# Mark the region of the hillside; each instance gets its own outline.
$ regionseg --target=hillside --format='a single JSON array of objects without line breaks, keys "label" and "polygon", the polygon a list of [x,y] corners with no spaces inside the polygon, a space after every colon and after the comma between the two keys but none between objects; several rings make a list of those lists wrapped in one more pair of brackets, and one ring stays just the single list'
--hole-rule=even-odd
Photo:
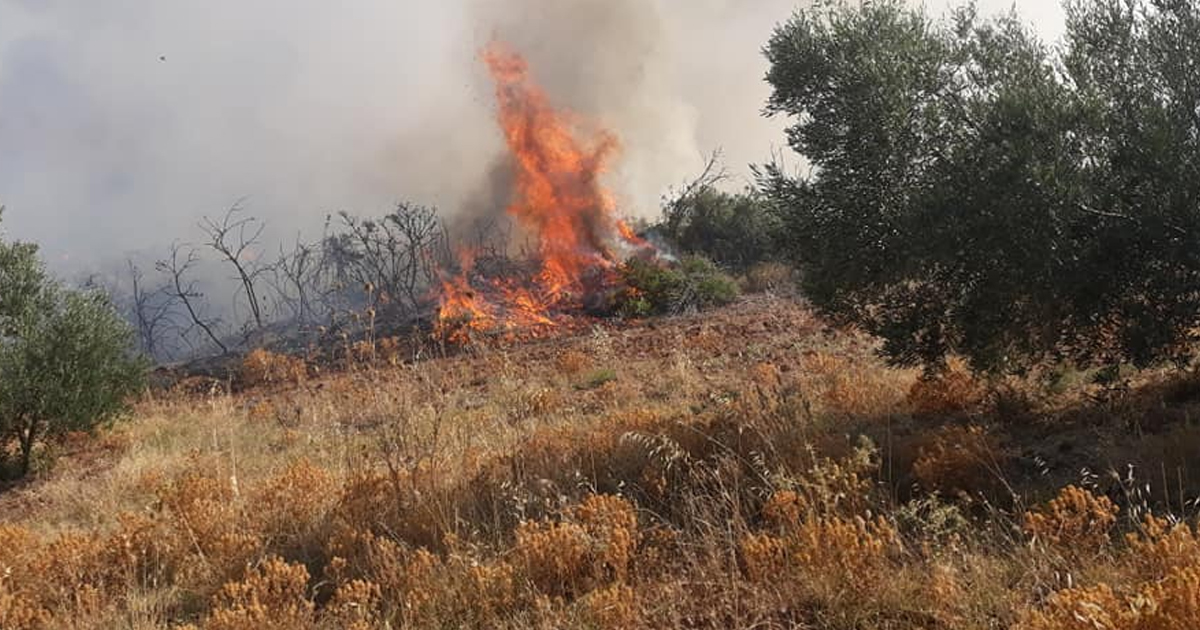
[{"label": "hillside", "polygon": [[485,627],[914,628],[1179,628],[1196,614],[1200,535],[1146,516],[1191,516],[1198,489],[1189,458],[1200,441],[1192,420],[1200,389],[1189,379],[1139,373],[1124,392],[1076,374],[983,385],[956,371],[934,383],[881,363],[872,338],[830,326],[789,298],[758,295],[711,313],[596,327],[592,332],[503,347],[472,347],[452,357],[362,362],[349,371],[260,385],[234,395],[178,391],[142,401],[131,419],[98,436],[74,441],[32,480],[0,495],[0,628],[408,628]]}]

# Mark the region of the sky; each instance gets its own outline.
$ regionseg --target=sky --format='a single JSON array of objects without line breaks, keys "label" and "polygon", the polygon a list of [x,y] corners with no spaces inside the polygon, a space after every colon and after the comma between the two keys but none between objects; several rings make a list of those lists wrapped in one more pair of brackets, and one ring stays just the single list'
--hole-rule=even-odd
[{"label": "sky", "polygon": [[[7,206],[0,229],[17,238],[38,242],[54,268],[66,270],[162,252],[173,239],[197,239],[196,222],[237,202],[268,223],[272,239],[319,233],[325,216],[337,210],[376,216],[401,199],[436,206],[448,213],[477,201],[503,145],[493,120],[492,95],[477,53],[492,38],[506,39],[529,54],[534,73],[560,103],[610,128],[621,138],[622,150],[610,182],[627,215],[650,216],[664,191],[699,171],[706,153],[720,147],[731,170],[740,176],[782,147],[785,121],[760,116],[767,94],[760,48],[797,5],[794,0],[352,0],[338,3],[300,0],[0,0],[0,203]],[[1053,0],[981,0],[982,13],[1014,7],[1050,41],[1062,32],[1062,11]],[[931,13],[945,12],[947,0],[928,2]]]}]

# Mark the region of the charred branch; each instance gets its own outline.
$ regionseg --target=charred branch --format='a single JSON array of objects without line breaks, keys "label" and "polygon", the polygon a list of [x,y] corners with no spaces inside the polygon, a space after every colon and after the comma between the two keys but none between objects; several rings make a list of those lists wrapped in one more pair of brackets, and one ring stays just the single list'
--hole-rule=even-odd
[{"label": "charred branch", "polygon": [[131,260],[126,260],[130,279],[130,317],[136,329],[143,352],[152,357],[170,356],[170,351],[165,347],[164,338],[167,332],[178,327],[175,321],[175,307],[179,300],[169,289],[169,285],[152,290],[147,290],[144,285],[144,275],[140,268]]},{"label": "charred branch", "polygon": [[256,282],[261,275],[267,272],[267,268],[257,263],[252,257],[254,250],[260,243],[261,237],[266,225],[253,217],[239,217],[243,210],[239,202],[231,206],[219,223],[205,216],[200,226],[208,237],[206,246],[219,254],[236,271],[236,279],[240,284],[250,310],[254,326],[260,330],[264,325],[263,310],[260,303]]},{"label": "charred branch", "polygon": [[196,283],[187,277],[199,260],[194,248],[176,243],[170,246],[168,258],[156,263],[156,269],[169,277],[169,293],[182,304],[191,324],[184,332],[183,337],[193,328],[199,329],[224,354],[228,354],[229,349],[215,332],[216,322],[203,317],[201,313],[201,301],[205,297],[197,288]]}]

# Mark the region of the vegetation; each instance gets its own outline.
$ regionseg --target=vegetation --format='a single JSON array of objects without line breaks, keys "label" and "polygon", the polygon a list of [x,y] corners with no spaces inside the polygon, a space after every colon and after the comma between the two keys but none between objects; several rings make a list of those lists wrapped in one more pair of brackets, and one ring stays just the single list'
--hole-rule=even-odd
[{"label": "vegetation", "polygon": [[[91,279],[111,295],[126,319],[135,326],[140,351],[156,360],[166,362],[215,354],[226,355],[246,353],[284,330],[312,341],[323,336],[318,331],[365,335],[361,314],[368,309],[390,322],[404,323],[429,311],[440,268],[444,270],[452,258],[446,227],[435,208],[401,202],[380,218],[362,219],[343,212],[328,218],[322,238],[309,242],[298,236],[291,245],[280,244],[278,255],[272,259],[264,250],[266,223],[245,213],[243,206],[235,205],[219,218],[204,218],[199,227],[205,241],[198,247],[176,241],[167,249],[166,256],[153,264],[155,275],[146,275],[134,261],[127,261],[127,276]],[[207,294],[219,266],[224,266],[234,284],[226,307]],[[480,230],[479,239],[491,237],[490,230]]]},{"label": "vegetation", "polygon": [[676,249],[686,255],[703,256],[731,271],[741,272],[773,258],[776,236],[778,229],[774,215],[770,213],[765,199],[753,189],[737,193],[726,192],[709,182],[703,182],[698,186],[687,191],[666,205],[663,219],[655,228]]},{"label": "vegetation", "polygon": [[9,448],[16,447],[17,457],[11,474],[24,475],[29,471],[34,450],[42,440],[60,438],[69,432],[89,431],[126,410],[127,399],[141,388],[144,365],[130,353],[134,343],[131,330],[101,293],[64,290],[47,277],[32,245],[0,242],[0,463],[8,464]]},{"label": "vegetation", "polygon": [[[0,501],[0,628],[288,629],[493,627],[620,628],[692,627],[857,629],[868,628],[1185,629],[1192,625],[1200,547],[1193,496],[1200,492],[1194,457],[1200,433],[1183,419],[1200,412],[1195,382],[1167,372],[1143,373],[1134,390],[1119,399],[1091,401],[1106,390],[1082,380],[1047,398],[1033,381],[1012,381],[1008,400],[989,397],[962,367],[934,385],[917,370],[889,368],[876,355],[871,337],[834,329],[789,299],[760,295],[712,312],[610,328],[497,351],[483,347],[454,357],[421,360],[416,366],[366,362],[347,372],[292,380],[293,362],[264,354],[245,363],[246,376],[262,374],[259,386],[232,395],[184,385],[138,405],[136,422],[120,423],[91,440],[68,440],[55,471]],[[1026,395],[1022,424],[1013,423],[1016,393]]]},{"label": "vegetation", "polygon": [[616,311],[624,317],[642,317],[665,314],[676,314],[728,304],[738,297],[739,290],[735,281],[706,259],[698,257],[685,257],[677,265],[643,260],[638,258],[630,259],[621,268],[623,286],[616,299]]},{"label": "vegetation", "polygon": [[801,11],[776,31],[766,50],[771,66],[769,111],[795,118],[788,143],[813,166],[810,174],[795,180],[776,166],[765,170],[763,185],[779,213],[786,250],[804,269],[805,292],[823,311],[882,336],[887,356],[901,364],[939,367],[950,354],[968,357],[976,368],[997,371],[1021,369],[1046,357],[1145,365],[1162,358],[1185,360],[1200,308],[1200,259],[1195,258],[1200,232],[1200,123],[1195,114],[1200,97],[1200,5],[1193,1],[1083,0],[1068,2],[1067,34],[1060,55],[1035,37],[1015,14],[985,22],[977,18],[972,5],[959,10],[948,23],[938,23],[900,0],[867,3],[824,3]]},{"label": "vegetation", "polygon": [[[773,112],[796,117],[788,139],[813,169],[800,179],[765,167],[759,191],[721,193],[712,167],[666,207],[661,231],[689,254],[675,264],[635,256],[620,267],[621,290],[606,304],[624,318],[586,318],[529,343],[467,338],[459,346],[373,335],[379,308],[416,313],[447,256],[445,232],[431,209],[404,205],[379,223],[342,216],[343,232],[295,249],[270,270],[242,260],[259,224],[233,215],[208,225],[212,247],[235,272],[256,329],[269,327],[269,289],[299,323],[353,310],[371,334],[359,340],[343,330],[337,366],[257,349],[241,358],[234,393],[212,379],[187,378],[135,403],[136,422],[108,425],[139,385],[142,366],[127,352],[134,335],[96,294],[66,290],[48,278],[30,244],[0,244],[0,452],[28,470],[35,444],[50,440],[65,453],[54,470],[0,497],[0,629],[159,629],[588,628],[1191,630],[1200,616],[1199,375],[1161,360],[1187,361],[1199,305],[1200,7],[1194,0],[1078,0],[1068,3],[1068,35],[1061,53],[1053,53],[1013,16],[981,22],[969,5],[941,24],[899,0],[816,4],[777,29],[768,47]],[[187,329],[224,348],[189,275],[196,253],[177,246],[160,268],[169,275],[166,293],[134,294],[143,346],[156,345],[164,314],[183,308]],[[745,285],[770,289],[794,277],[774,259],[781,252],[798,265],[811,303],[766,293],[738,299],[738,285],[719,265],[741,272]],[[484,270],[502,279],[516,266],[500,248],[487,253]]]}]

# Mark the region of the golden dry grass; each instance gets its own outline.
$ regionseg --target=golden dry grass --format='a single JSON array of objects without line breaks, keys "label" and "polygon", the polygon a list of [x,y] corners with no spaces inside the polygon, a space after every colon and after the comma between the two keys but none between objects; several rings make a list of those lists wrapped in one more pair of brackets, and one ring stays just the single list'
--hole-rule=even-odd
[{"label": "golden dry grass", "polygon": [[210,388],[146,399],[133,419],[98,437],[70,439],[54,468],[0,498],[0,628],[368,629],[373,628],[988,628],[1154,630],[1195,628],[1200,582],[1200,536],[1175,493],[1139,476],[1078,475],[1084,464],[1098,471],[1142,459],[1162,438],[1127,420],[1155,409],[1189,410],[1190,399],[1156,397],[1144,405],[1082,407],[1077,389],[1038,407],[1034,425],[1008,422],[981,384],[960,373],[934,382],[881,364],[869,338],[829,328],[801,306],[784,299],[757,296],[720,312],[617,328],[516,347],[476,347],[458,356],[404,364],[379,356],[342,374],[318,376],[295,361],[265,354],[246,360],[242,379],[259,385],[233,396]]}]

